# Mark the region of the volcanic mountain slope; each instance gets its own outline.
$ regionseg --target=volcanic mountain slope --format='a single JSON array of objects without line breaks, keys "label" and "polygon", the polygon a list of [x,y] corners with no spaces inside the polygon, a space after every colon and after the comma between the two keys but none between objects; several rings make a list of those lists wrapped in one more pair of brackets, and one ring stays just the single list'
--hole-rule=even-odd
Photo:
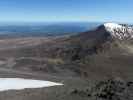
[{"label": "volcanic mountain slope", "polygon": [[82,61],[82,63],[85,67],[86,73],[88,73],[88,76],[95,76],[96,74],[104,76],[109,75],[119,76],[128,78],[132,78],[132,74],[131,74],[133,70],[132,66],[133,64],[131,59],[133,59],[133,46],[132,42],[133,28],[123,25],[121,25],[113,23],[107,23],[103,25],[102,25],[95,29],[91,31],[86,32],[78,35],[79,36],[73,37],[76,38],[72,40],[71,44],[75,44],[74,43],[78,45],[80,44],[80,49],[77,54],[73,56],[74,58],[74,60],[78,58],[80,58],[80,64]]},{"label": "volcanic mountain slope", "polygon": [[[58,37],[46,39],[40,38],[42,39],[36,38],[35,40],[30,38],[32,41],[27,43],[23,41],[18,39],[16,43],[15,42],[13,47],[7,48],[3,47],[0,49],[1,61],[5,63],[0,66],[10,69],[9,68],[17,70],[31,71],[32,72],[53,74],[59,76],[79,76],[88,78],[92,78],[92,79],[101,77],[102,78],[108,76],[118,76],[129,79],[133,79],[133,73],[132,75],[133,70],[133,66],[132,68],[133,62],[132,63],[133,55],[133,45],[132,47],[133,40],[132,42],[133,34],[133,28],[130,26],[117,24],[115,23],[106,23],[94,29],[93,30],[82,33],[80,33],[77,35],[61,37]],[[9,42],[5,40],[8,45],[13,45],[11,41],[15,41],[13,40],[8,40]],[[0,46],[4,46],[1,44],[4,42],[1,42]],[[26,39],[26,41],[31,41],[28,39]],[[35,44],[31,45],[32,42]]]},{"label": "volcanic mountain slope", "polygon": [[106,23],[94,29],[93,30],[78,34],[78,35],[68,37],[63,39],[63,38],[55,40],[54,47],[52,44],[51,47],[48,51],[55,57],[63,59],[63,61],[68,64],[60,68],[62,68],[67,69],[81,76],[86,77],[109,76],[117,76],[129,78],[132,78],[132,73],[133,69],[132,64],[133,66],[132,58],[133,60],[133,49],[132,42],[133,28],[129,26],[116,24],[117,23]]},{"label": "volcanic mountain slope", "polygon": [[[72,60],[76,60],[80,59],[85,56],[95,54],[99,52],[101,53],[105,51],[108,51],[112,49],[117,49],[126,50],[126,48],[124,47],[130,47],[128,48],[127,49],[127,51],[130,51],[129,48],[131,49],[130,46],[128,45],[132,45],[133,32],[133,28],[131,27],[126,26],[113,23],[104,23],[106,24],[102,25],[95,29],[91,31],[88,31],[83,33],[77,34],[79,35],[72,36],[63,41],[59,41],[64,45],[59,47],[65,47],[61,50],[63,53],[63,49],[67,54],[64,56],[69,55],[71,55],[72,59]],[[64,54],[62,53],[61,53],[59,54]]]}]

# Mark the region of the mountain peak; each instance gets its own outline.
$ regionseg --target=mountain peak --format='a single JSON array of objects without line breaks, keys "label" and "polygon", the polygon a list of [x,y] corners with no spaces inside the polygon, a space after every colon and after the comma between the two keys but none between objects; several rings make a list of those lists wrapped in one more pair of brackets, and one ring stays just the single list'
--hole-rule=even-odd
[{"label": "mountain peak", "polygon": [[133,27],[126,25],[119,24],[115,23],[105,23],[104,26],[106,31],[109,32],[112,37],[122,40],[127,39],[132,39],[133,37]]},{"label": "mountain peak", "polygon": [[111,29],[116,28],[121,28],[122,26],[116,23],[104,23],[104,26],[107,28],[113,28]]}]

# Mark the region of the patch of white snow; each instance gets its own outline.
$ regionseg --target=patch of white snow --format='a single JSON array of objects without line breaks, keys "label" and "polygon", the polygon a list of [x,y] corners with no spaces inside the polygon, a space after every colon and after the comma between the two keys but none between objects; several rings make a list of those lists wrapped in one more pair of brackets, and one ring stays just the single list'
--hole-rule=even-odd
[{"label": "patch of white snow", "polygon": [[133,28],[131,27],[125,26],[115,23],[105,23],[104,26],[105,28],[111,35],[112,36],[121,40],[129,38],[132,38],[133,36]]},{"label": "patch of white snow", "polygon": [[104,26],[110,28],[121,28],[122,26],[116,23],[105,23]]},{"label": "patch of white snow", "polygon": [[54,86],[58,85],[62,85],[64,84],[52,82],[48,81],[38,80],[25,79],[21,78],[0,78],[0,91],[15,90],[19,90],[27,88],[40,88]]}]

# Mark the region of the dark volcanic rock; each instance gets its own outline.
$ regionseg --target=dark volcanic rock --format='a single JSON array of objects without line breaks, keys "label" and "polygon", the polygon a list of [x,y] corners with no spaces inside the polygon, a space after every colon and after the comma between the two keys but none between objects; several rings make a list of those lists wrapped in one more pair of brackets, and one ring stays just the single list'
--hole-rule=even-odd
[{"label": "dark volcanic rock", "polygon": [[93,93],[92,91],[92,96],[96,96],[97,98],[101,98],[107,100],[131,100],[133,99],[131,93],[132,95],[133,91],[130,90],[131,87],[129,87],[128,82],[126,82],[119,78],[112,78],[104,81],[100,81],[99,84],[98,82],[94,88]]},{"label": "dark volcanic rock", "polygon": [[84,96],[89,98],[93,98],[93,100],[133,100],[133,82],[127,82],[119,78],[112,78],[102,81],[97,82],[94,86],[93,88],[93,86],[89,86],[89,88],[83,89],[73,89],[73,91],[71,91],[71,94],[75,95],[79,95],[83,97]]}]

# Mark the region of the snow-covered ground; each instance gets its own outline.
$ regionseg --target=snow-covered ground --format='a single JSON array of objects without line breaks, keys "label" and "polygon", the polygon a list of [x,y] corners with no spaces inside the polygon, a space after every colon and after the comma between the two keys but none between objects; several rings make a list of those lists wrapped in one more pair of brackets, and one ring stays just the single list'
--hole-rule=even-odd
[{"label": "snow-covered ground", "polygon": [[40,88],[54,86],[58,85],[62,85],[64,84],[47,81],[37,80],[26,79],[20,78],[0,78],[0,91],[15,90],[19,90],[27,88]]},{"label": "snow-covered ground", "polygon": [[131,27],[127,25],[126,26],[124,25],[119,24],[115,23],[105,23],[104,25],[106,30],[110,33],[111,36],[121,40],[126,39],[132,39],[133,37],[133,27]]}]

